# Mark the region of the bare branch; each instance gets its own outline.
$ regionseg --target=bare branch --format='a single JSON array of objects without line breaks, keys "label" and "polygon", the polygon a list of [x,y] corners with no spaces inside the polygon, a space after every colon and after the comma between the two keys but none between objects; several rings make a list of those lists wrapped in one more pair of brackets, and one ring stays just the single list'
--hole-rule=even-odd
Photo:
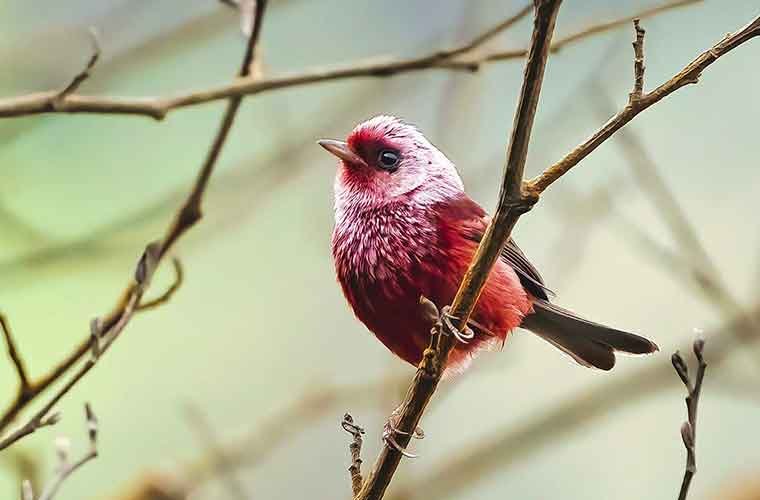
[{"label": "bare branch", "polygon": [[634,28],[636,37],[633,43],[634,55],[634,86],[629,98],[630,101],[634,101],[640,99],[643,95],[645,67],[644,52],[644,46],[645,30],[640,24],[640,19],[633,19]]},{"label": "bare branch", "polygon": [[148,301],[143,301],[137,306],[137,311],[142,311],[154,308],[164,304],[169,301],[184,282],[184,271],[181,262],[178,258],[173,257],[172,262],[175,275],[175,279],[166,291],[159,296]]},{"label": "bare branch", "polygon": [[[97,444],[98,426],[97,419],[89,404],[85,404],[85,410],[87,429],[89,444],[89,450],[79,459],[72,463],[69,462],[68,451],[68,441],[60,441],[58,447],[58,453],[59,463],[56,475],[52,481],[44,487],[37,500],[49,500],[53,499],[66,479],[88,462],[92,460],[98,456]],[[22,488],[22,498],[25,500],[34,500],[34,495],[30,481],[24,481]]]},{"label": "bare branch", "polygon": [[[616,213],[617,218],[625,224],[627,236],[636,239],[637,243],[667,271],[686,278],[701,297],[727,318],[747,313],[744,306],[725,282],[714,261],[701,242],[698,230],[690,220],[675,194],[666,181],[656,163],[638,135],[630,129],[624,129],[614,137],[621,147],[637,182],[642,191],[651,201],[672,235],[678,247],[678,255],[670,249],[665,248],[650,237],[635,223],[626,219],[622,214]],[[599,107],[599,115],[609,116],[612,107],[609,99],[603,99],[604,91],[596,86],[594,105]],[[746,325],[744,329],[760,329],[759,324],[746,314]],[[752,346],[756,356],[760,351],[760,346],[756,344]]]},{"label": "bare branch", "polygon": [[736,32],[725,37],[711,48],[704,52],[685,67],[676,75],[650,92],[643,94],[640,98],[630,102],[589,138],[574,149],[558,162],[548,168],[541,174],[525,183],[525,190],[538,195],[561,177],[640,113],[661,100],[684,86],[697,83],[703,71],[721,57],[742,44],[760,35],[760,15],[750,23]]},{"label": "bare branch", "polygon": [[693,342],[693,351],[698,363],[696,377],[693,381],[689,376],[687,365],[677,350],[673,355],[672,363],[679,377],[685,385],[688,394],[685,400],[687,409],[688,419],[681,427],[681,436],[687,452],[687,457],[684,475],[678,498],[680,500],[686,500],[692,479],[696,472],[696,461],[695,444],[698,407],[706,366],[703,356],[705,342],[702,338]]},{"label": "bare branch", "polygon": [[92,45],[92,54],[84,69],[73,78],[71,82],[52,99],[51,105],[54,110],[59,110],[68,96],[76,91],[85,80],[89,78],[91,70],[93,69],[101,54],[101,50],[97,32],[94,28],[90,28],[89,32]]},{"label": "bare branch", "polygon": [[[507,163],[497,209],[474,256],[473,260],[453,301],[450,312],[445,312],[454,322],[454,328],[461,330],[465,328],[478,296],[496,259],[518,218],[529,209],[535,201],[523,196],[521,186],[530,136],[536,111],[557,14],[561,2],[557,0],[536,1],[533,33],[507,157]],[[440,381],[448,356],[454,344],[454,332],[442,326],[438,329],[438,334],[431,337],[431,345],[425,352],[414,379],[399,410],[397,423],[400,433],[394,437],[403,448],[407,445]],[[356,498],[365,500],[382,498],[397,468],[402,456],[402,450],[385,446]]]},{"label": "bare branch", "polygon": [[[201,203],[211,175],[240,103],[240,97],[232,99],[238,103],[231,102],[223,119],[221,127],[201,168],[191,191],[162,240],[153,242],[147,245],[136,267],[133,278],[121,295],[114,310],[105,317],[96,319],[92,324],[96,327],[93,333],[57,370],[44,380],[45,385],[40,385],[39,391],[35,391],[35,396],[79,361],[89,350],[96,354],[84,363],[80,368],[51,398],[46,404],[18,429],[0,440],[0,451],[23,437],[34,432],[50,420],[49,413],[59,400],[91,370],[103,354],[110,348],[136,312],[155,271],[163,257],[167,254],[176,241],[201,218]],[[260,33],[266,1],[260,0],[257,4],[257,12],[251,37],[248,42],[239,74],[245,77],[248,73],[257,40]],[[13,402],[2,418],[0,429],[9,424],[32,398],[25,401],[17,400]]]},{"label": "bare branch", "polygon": [[349,450],[351,457],[351,464],[349,470],[351,480],[353,496],[357,496],[361,489],[363,483],[361,471],[361,466],[362,462],[361,455],[363,440],[362,435],[366,432],[363,428],[355,424],[353,418],[349,413],[345,413],[343,420],[341,424],[343,429],[347,432],[352,435],[352,441],[349,446]]},{"label": "bare branch", "polygon": [[7,348],[8,354],[15,368],[19,382],[18,393],[18,397],[23,398],[29,393],[31,386],[24,362],[19,353],[7,319],[4,314],[0,313],[0,328],[2,330]]},{"label": "bare branch", "polygon": [[[391,498],[395,500],[403,500],[415,497],[415,492],[424,492],[426,498],[457,498],[468,485],[496,471],[502,472],[540,450],[584,426],[593,430],[592,424],[598,419],[634,401],[654,396],[671,387],[674,380],[671,366],[661,363],[653,363],[643,367],[626,377],[614,378],[600,387],[586,388],[537,416],[533,414],[521,424],[513,423],[462,448],[430,472],[416,477],[402,486]],[[705,338],[705,342],[710,344],[711,362],[716,365],[725,362],[739,345],[733,332],[742,329],[744,318],[738,317],[728,321]],[[746,338],[756,342],[760,339],[760,331],[747,331]],[[754,318],[760,319],[760,306],[756,306],[751,313]],[[690,341],[682,350],[692,349],[694,344]]]},{"label": "bare branch", "polygon": [[[404,59],[392,59],[359,61],[346,66],[330,68],[319,68],[296,74],[262,79],[242,78],[231,84],[165,98],[115,98],[70,94],[56,109],[51,104],[58,92],[42,92],[0,100],[0,118],[59,112],[73,113],[118,114],[144,116],[160,120],[172,111],[181,108],[234,97],[249,96],[280,89],[346,79],[388,77],[406,73],[436,69],[453,70],[469,72],[477,71],[482,65],[494,62],[526,58],[527,49],[504,51],[465,57],[498,33],[510,27],[519,19],[521,11],[469,41],[451,49],[438,51],[428,55]],[[594,25],[560,39],[551,47],[554,52],[566,46],[599,33],[620,27],[633,19],[654,16],[672,9],[696,3],[702,0],[677,0],[619,19]]]}]

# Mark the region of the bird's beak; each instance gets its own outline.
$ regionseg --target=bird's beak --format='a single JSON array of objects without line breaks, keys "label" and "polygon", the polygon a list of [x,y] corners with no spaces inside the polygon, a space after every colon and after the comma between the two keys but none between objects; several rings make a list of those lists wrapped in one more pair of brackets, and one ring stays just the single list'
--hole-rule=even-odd
[{"label": "bird's beak", "polygon": [[316,142],[326,150],[340,159],[351,165],[357,165],[367,167],[366,162],[359,156],[351,150],[346,142],[328,139],[323,139]]}]

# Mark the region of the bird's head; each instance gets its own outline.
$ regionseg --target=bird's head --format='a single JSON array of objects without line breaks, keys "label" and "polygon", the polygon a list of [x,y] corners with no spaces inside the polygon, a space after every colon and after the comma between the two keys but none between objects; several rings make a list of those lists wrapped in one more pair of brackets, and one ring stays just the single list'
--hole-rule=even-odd
[{"label": "bird's head", "polygon": [[425,138],[417,128],[392,116],[380,115],[359,124],[349,135],[346,141],[322,140],[317,142],[326,150],[339,158],[338,169],[335,186],[337,201],[341,198],[366,204],[381,205],[404,195],[408,195],[421,202],[443,200],[464,190],[462,182],[452,162]]}]

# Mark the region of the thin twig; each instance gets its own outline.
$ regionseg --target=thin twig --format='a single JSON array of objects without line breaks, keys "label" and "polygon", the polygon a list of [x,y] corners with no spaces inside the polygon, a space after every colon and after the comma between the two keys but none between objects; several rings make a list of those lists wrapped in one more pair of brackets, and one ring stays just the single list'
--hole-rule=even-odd
[{"label": "thin twig", "polygon": [[703,355],[705,342],[702,338],[693,342],[693,351],[698,363],[696,376],[694,380],[689,377],[687,365],[678,351],[673,354],[672,363],[679,377],[687,389],[687,395],[685,399],[688,418],[681,427],[681,437],[687,453],[687,457],[684,474],[678,498],[680,500],[686,500],[692,479],[696,472],[696,462],[695,443],[698,407],[706,366]]},{"label": "thin twig", "polygon": [[650,92],[644,94],[638,99],[631,101],[589,138],[574,149],[558,162],[549,167],[540,175],[526,182],[524,188],[529,192],[538,195],[585,158],[600,145],[629,122],[640,113],[684,86],[697,83],[703,71],[721,57],[742,44],[760,35],[760,15],[748,24],[736,32],[725,37],[711,48],[704,52],[685,67],[676,75]]},{"label": "thin twig", "polygon": [[154,308],[164,304],[171,299],[184,282],[184,271],[181,262],[178,258],[174,257],[173,256],[172,261],[174,272],[174,279],[171,285],[159,296],[148,301],[143,301],[137,306],[137,311],[142,311]]},{"label": "thin twig", "polygon": [[[625,223],[627,236],[635,239],[648,255],[668,263],[661,268],[673,273],[684,275],[691,282],[701,297],[727,318],[746,314],[745,307],[726,284],[713,258],[707,251],[701,241],[697,227],[693,224],[675,194],[666,181],[651,154],[644,145],[640,137],[632,129],[624,129],[614,137],[618,144],[622,147],[624,156],[629,163],[635,179],[641,190],[651,201],[677,244],[679,256],[672,250],[665,248],[650,237],[635,223],[626,219],[621,213],[616,213],[618,220]],[[599,107],[599,115],[609,116],[612,108],[610,98],[604,99],[605,92],[596,84],[595,91],[594,106]],[[760,325],[747,315],[745,329],[760,329]],[[760,345],[754,344],[752,348],[756,357],[760,351]]]},{"label": "thin twig", "polygon": [[[464,57],[493,36],[495,27],[507,25],[503,30],[512,25],[506,22],[517,16],[511,16],[507,20],[485,31],[473,39],[455,48],[406,59],[376,59],[356,62],[346,66],[330,68],[318,68],[291,75],[259,79],[241,79],[230,84],[166,98],[116,98],[71,94],[55,109],[51,104],[58,92],[43,92],[8,98],[0,100],[0,118],[59,112],[70,113],[119,114],[145,116],[160,120],[172,111],[181,108],[234,97],[249,96],[280,89],[346,79],[388,77],[405,73],[437,69],[471,72],[476,71],[484,64],[525,58],[528,49],[501,51]],[[632,18],[643,18],[657,15],[672,9],[694,4],[702,0],[677,0],[622,18],[594,25],[560,39],[551,47],[554,52],[568,45],[605,31],[618,28],[630,22]]]},{"label": "thin twig", "polygon": [[16,371],[19,383],[18,392],[18,398],[24,398],[29,393],[31,386],[24,362],[18,351],[16,344],[11,331],[9,323],[4,314],[0,313],[0,328],[2,330],[7,348],[7,351]]},{"label": "thin twig", "polygon": [[345,431],[352,435],[352,441],[349,445],[349,450],[351,458],[351,464],[348,469],[350,474],[353,496],[356,497],[360,492],[363,483],[361,469],[362,460],[361,457],[361,452],[363,441],[362,435],[366,433],[363,428],[355,424],[353,418],[349,413],[345,413],[341,425]]},{"label": "thin twig", "polygon": [[[672,375],[672,367],[663,363],[654,363],[645,366],[625,377],[612,378],[600,387],[586,388],[537,415],[532,415],[521,424],[513,423],[461,448],[429,472],[402,485],[391,498],[395,500],[406,500],[416,497],[415,492],[424,492],[424,497],[440,499],[457,498],[468,486],[496,471],[502,473],[510,467],[524,462],[528,457],[583,427],[593,430],[595,421],[636,400],[652,397],[671,387],[675,381]],[[744,319],[739,317],[726,322],[704,339],[710,346],[711,362],[716,365],[725,362],[740,344],[731,332],[742,329]],[[760,331],[745,332],[748,338],[755,342],[760,341]],[[760,319],[760,306],[756,306],[752,312],[753,317]],[[680,349],[687,350],[694,346],[691,341]]]},{"label": "thin twig", "polygon": [[89,32],[92,46],[92,54],[84,69],[73,78],[70,83],[55,96],[50,103],[54,110],[58,110],[68,96],[77,91],[81,84],[90,77],[90,73],[96,64],[101,54],[101,50],[97,32],[94,28],[90,28]]},{"label": "thin twig", "polygon": [[[490,270],[519,217],[529,209],[534,201],[523,196],[521,186],[530,136],[536,111],[557,14],[561,2],[557,0],[536,1],[533,33],[522,86],[508,151],[504,177],[499,199],[499,204],[452,303],[450,315],[455,321],[455,329],[464,329]],[[425,352],[414,379],[399,410],[397,425],[401,433],[395,437],[402,448],[407,445],[440,381],[448,356],[454,344],[454,336],[440,327],[438,335],[432,335],[431,345]],[[402,450],[385,446],[356,498],[363,500],[376,500],[382,498],[395,473],[402,456]]]},{"label": "thin twig", "polygon": [[[18,429],[0,440],[0,451],[23,437],[34,432],[49,420],[48,414],[59,400],[91,370],[103,354],[110,348],[136,312],[144,294],[159,264],[179,238],[196,223],[200,220],[202,199],[220,152],[239,105],[240,96],[232,99],[224,116],[222,123],[188,197],[178,212],[163,239],[147,245],[136,267],[133,278],[122,294],[114,310],[103,318],[98,318],[92,323],[98,327],[92,336],[76,350],[82,354],[76,358],[60,372],[60,376],[90,350],[96,355],[85,362],[80,368],[51,398],[46,404]],[[255,46],[259,38],[264,12],[267,2],[260,0],[257,4],[257,11],[251,36],[247,44],[239,75],[246,76],[251,65]],[[10,406],[8,414],[3,415],[2,422],[9,422],[13,420],[9,415],[16,415],[29,401],[21,402],[17,400]]]},{"label": "thin twig", "polygon": [[629,98],[630,101],[634,101],[641,98],[643,94],[645,66],[644,50],[645,30],[640,24],[640,19],[633,19],[634,28],[636,37],[633,43],[634,55],[634,86]]},{"label": "thin twig", "polygon": [[[482,255],[485,241],[494,233],[494,227],[508,236],[522,209],[529,208],[546,188],[566,173],[583,158],[643,110],[685,85],[696,82],[702,71],[720,57],[734,48],[760,34],[760,16],[751,23],[734,34],[727,36],[710,50],[702,54],[671,80],[627,105],[621,113],[614,117],[594,136],[536,178],[523,183],[523,193],[519,188],[505,189],[515,180],[521,178],[522,169],[507,169],[504,186],[500,195],[497,211],[475,255],[474,262],[468,270],[452,305],[452,317],[457,320],[456,328],[464,327],[490,267],[501,249],[500,245],[493,249],[493,255]],[[402,406],[400,429],[408,434],[415,429],[427,401],[434,390],[437,382],[435,375],[441,368],[435,364],[437,351],[429,348],[423,357],[418,373]],[[363,488],[362,493],[371,492],[366,498],[381,498],[400,457],[399,450],[390,450],[386,447]],[[373,476],[378,470],[387,481],[381,481],[379,490],[369,490],[373,485]],[[508,158],[512,158],[513,145],[521,135],[515,126]],[[425,387],[425,373],[433,382],[431,391],[421,391],[419,387]],[[410,437],[406,433],[399,438],[401,446],[407,446]],[[486,275],[477,274],[480,258],[485,265]],[[470,298],[463,308],[459,302],[463,296]],[[524,88],[530,77],[530,72],[526,70]],[[451,336],[441,335],[440,339],[445,341]],[[527,138],[523,136],[524,146],[527,150]],[[443,349],[446,354],[449,347],[446,342]],[[499,211],[505,211],[509,216],[499,215]],[[462,289],[470,289],[470,293],[462,293]],[[518,106],[518,116],[523,106]],[[483,459],[477,459],[478,464],[483,463]],[[536,33],[539,29],[534,29],[534,43]],[[529,56],[528,69],[532,63]],[[389,455],[397,460],[388,460]],[[470,288],[471,283],[478,285]],[[548,5],[539,3],[539,7]],[[558,5],[554,5],[555,13]],[[500,244],[504,241],[496,239]]]},{"label": "thin twig", "polygon": [[[97,442],[98,430],[98,422],[96,417],[89,404],[85,404],[85,412],[89,445],[88,451],[79,459],[72,463],[69,462],[67,441],[60,442],[58,449],[59,462],[57,472],[53,480],[44,487],[37,500],[49,500],[53,499],[66,479],[88,462],[94,459],[98,456]],[[34,500],[34,493],[30,482],[25,480],[22,487],[22,496],[23,500]]]}]

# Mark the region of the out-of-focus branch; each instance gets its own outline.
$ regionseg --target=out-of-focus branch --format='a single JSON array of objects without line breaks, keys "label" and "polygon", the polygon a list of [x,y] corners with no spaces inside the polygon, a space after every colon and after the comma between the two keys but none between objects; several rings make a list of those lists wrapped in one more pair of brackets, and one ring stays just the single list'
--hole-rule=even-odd
[{"label": "out-of-focus branch", "polygon": [[[97,419],[89,404],[85,404],[85,412],[89,445],[89,450],[79,459],[74,462],[69,462],[68,449],[68,440],[58,442],[58,456],[59,462],[57,471],[53,480],[45,486],[43,490],[36,500],[49,500],[53,499],[66,479],[88,462],[94,459],[98,456],[97,442],[98,428],[98,424]],[[33,489],[29,481],[25,480],[22,485],[22,500],[35,500]]]},{"label": "out-of-focus branch", "polygon": [[137,307],[137,311],[142,311],[155,308],[168,302],[174,295],[182,285],[184,281],[184,271],[181,262],[178,258],[173,258],[172,263],[174,271],[174,279],[170,286],[160,295],[153,299],[141,302]]},{"label": "out-of-focus branch", "polygon": [[[523,192],[520,197],[534,197],[534,201],[549,186],[567,172],[639,113],[681,87],[696,82],[702,71],[720,57],[734,48],[754,37],[760,35],[760,16],[734,34],[728,35],[711,49],[701,55],[674,77],[650,93],[643,93],[639,98],[634,91],[630,94],[628,105],[588,140],[579,146],[558,163],[551,166],[534,179],[523,183]],[[503,454],[504,450],[511,456],[519,451],[514,448],[526,445],[520,441],[529,436],[539,443],[543,439],[536,439],[535,432],[536,427],[528,426],[530,430],[517,436],[518,442],[505,443],[502,439],[494,442],[491,438],[487,444],[476,449],[473,454],[460,455],[441,474],[434,474],[434,479],[419,482],[413,487],[406,490],[406,496],[412,496],[412,491],[425,491],[427,496],[440,497],[451,493],[457,484],[453,478],[465,483],[468,475],[475,477],[482,474],[483,468],[494,464],[496,454]],[[539,429],[551,429],[558,414],[564,421],[568,409],[563,407],[562,412],[551,412],[541,419]],[[643,88],[643,64],[635,64],[634,80],[641,78]],[[417,426],[417,420],[400,428],[408,433]],[[431,483],[436,483],[436,491],[439,484],[447,484],[437,493],[432,491]],[[755,333],[744,331],[739,338],[753,338]],[[643,45],[643,32],[637,29],[637,41]],[[586,411],[593,410],[593,406],[589,406],[587,401],[583,401],[582,408]],[[557,428],[566,429],[567,423],[556,422]],[[630,380],[624,392],[629,397],[631,392]],[[453,316],[467,319],[467,314],[457,314],[458,310]],[[508,461],[510,457],[502,457],[501,463]],[[647,382],[655,377],[644,377]],[[634,89],[638,88],[638,83],[634,83]],[[472,467],[478,467],[477,474]],[[408,443],[405,439],[402,446]],[[638,377],[634,380],[643,380]],[[512,434],[506,436],[511,438]]]},{"label": "out-of-focus branch", "polygon": [[[640,137],[632,129],[625,129],[615,136],[641,190],[651,201],[673,236],[678,248],[679,255],[657,243],[634,223],[625,219],[619,212],[616,217],[626,224],[628,237],[635,237],[640,245],[646,247],[648,255],[655,256],[659,262],[667,262],[662,267],[670,272],[685,276],[703,298],[727,318],[740,316],[745,310],[744,306],[724,281],[714,261],[700,240],[697,228],[692,222],[663,177],[659,168],[649,152],[644,146]],[[598,107],[600,115],[609,116],[612,107],[603,90],[596,85],[594,105]],[[747,315],[744,330],[760,328],[757,322]],[[754,351],[760,349],[760,345],[754,344]]]},{"label": "out-of-focus branch", "polygon": [[614,116],[607,121],[601,128],[558,162],[554,164],[538,176],[525,183],[525,189],[529,192],[538,193],[542,192],[580,162],[600,145],[629,122],[640,113],[684,86],[697,83],[699,78],[704,70],[721,57],[742,44],[760,35],[760,15],[747,25],[732,34],[727,35],[719,42],[696,58],[673,77],[650,92],[644,93],[639,97],[631,94],[627,105]]},{"label": "out-of-focus branch", "polygon": [[[425,352],[414,379],[399,410],[398,427],[401,432],[395,437],[401,447],[407,446],[443,374],[449,353],[454,346],[455,330],[465,329],[478,297],[490,271],[519,217],[528,210],[536,200],[523,195],[521,187],[529,143],[554,28],[561,1],[557,0],[535,1],[534,27],[521,90],[508,149],[506,166],[497,209],[489,225],[452,303],[450,311],[443,310],[444,317],[432,338],[430,346]],[[385,445],[356,498],[363,500],[373,500],[382,498],[394,475],[403,454],[403,450]],[[452,320],[453,328],[447,320],[446,316]]]},{"label": "out-of-focus branch", "polygon": [[[0,451],[19,439],[35,431],[44,423],[49,421],[48,414],[61,398],[91,370],[100,358],[112,345],[137,311],[144,295],[159,264],[179,238],[200,220],[202,200],[215,165],[240,104],[242,97],[234,97],[229,103],[220,127],[188,197],[181,207],[163,239],[148,244],[136,267],[133,278],[122,294],[115,309],[104,318],[96,318],[91,324],[91,336],[80,356],[73,358],[70,365],[60,372],[62,376],[68,368],[76,363],[89,349],[94,354],[52,397],[49,401],[22,426],[0,441]],[[252,33],[248,41],[238,76],[244,77],[249,74],[255,46],[260,34],[263,17],[267,2],[263,0],[258,0]],[[16,400],[9,409],[8,414],[3,415],[3,421],[8,423],[30,400],[20,402]]]},{"label": "out-of-focus branch", "polygon": [[189,405],[186,412],[189,421],[193,426],[212,460],[218,476],[224,483],[231,498],[239,500],[246,500],[249,496],[246,492],[244,486],[235,475],[231,462],[224,449],[220,446],[211,426],[202,410],[194,405]]},{"label": "out-of-focus branch", "polygon": [[683,424],[680,431],[687,453],[687,457],[684,475],[678,498],[680,500],[686,500],[692,479],[696,472],[696,463],[695,442],[698,406],[706,365],[703,356],[705,340],[699,339],[693,342],[693,351],[698,363],[697,372],[693,382],[689,376],[687,365],[678,351],[673,354],[672,363],[679,377],[687,389],[686,405],[688,418]]},{"label": "out-of-focus branch", "polygon": [[[637,400],[654,396],[673,386],[672,368],[668,364],[654,363],[637,370],[629,376],[614,378],[600,387],[584,390],[538,415],[532,415],[521,425],[512,424],[502,429],[497,430],[472,445],[458,448],[456,453],[430,472],[404,484],[391,498],[395,500],[408,500],[417,497],[419,492],[424,492],[424,497],[441,499],[455,497],[474,482],[495,471],[503,471],[534,453],[584,426],[590,426],[595,420]],[[744,319],[740,317],[727,322],[705,338],[705,342],[711,345],[711,363],[716,364],[724,362],[740,345],[732,333],[742,327]],[[750,331],[743,333],[746,340],[759,341],[760,332]],[[760,304],[751,311],[754,318],[760,319]],[[680,348],[686,350],[693,348],[691,342]]]},{"label": "out-of-focus branch", "polygon": [[[19,371],[19,365],[25,371],[24,364],[11,333],[7,318],[0,316],[7,346],[10,357],[16,367],[19,374],[19,387],[16,397],[3,412],[0,417],[0,431],[4,430],[13,422],[20,412],[38,396],[57,381],[89,352],[95,347],[92,335],[86,338],[68,355],[44,375],[35,380],[30,380],[26,375],[26,384]],[[46,405],[38,415],[13,433],[0,439],[0,450],[41,427],[54,424],[58,421],[59,414],[47,415],[54,405]],[[181,274],[176,274],[174,282],[167,291],[159,297],[146,303],[147,307],[138,306],[137,310],[151,308],[167,301],[180,286],[182,278]],[[173,261],[175,272],[181,273],[181,264],[176,257]],[[104,328],[103,322],[99,320],[99,328]],[[58,391],[61,397],[65,395]]]},{"label": "out-of-focus branch", "polygon": [[27,397],[32,387],[26,369],[25,364],[19,353],[7,319],[1,312],[0,314],[0,329],[2,329],[9,357],[13,364],[17,374],[18,382],[18,398],[22,398]]},{"label": "out-of-focus branch", "polygon": [[[471,40],[451,49],[441,50],[428,55],[404,59],[393,59],[362,61],[341,67],[309,70],[293,75],[260,79],[242,78],[231,84],[167,98],[115,98],[70,94],[56,107],[51,106],[57,92],[44,92],[9,98],[0,99],[0,118],[56,112],[141,115],[160,120],[175,109],[235,97],[255,95],[279,89],[345,79],[385,77],[406,73],[434,69],[454,70],[472,72],[479,70],[482,65],[493,62],[526,58],[527,49],[497,52],[481,55],[469,55],[494,36],[510,27],[530,11],[529,5],[517,13],[485,31]],[[630,22],[632,15],[622,18],[592,26],[567,36],[557,42],[552,48],[555,52],[567,45],[605,31],[617,28]],[[701,0],[677,0],[637,13],[634,17],[641,18],[656,15],[674,8],[692,4]]]},{"label": "out-of-focus branch", "polygon": [[361,452],[363,441],[362,435],[366,432],[363,428],[355,424],[352,416],[346,412],[341,424],[342,428],[348,433],[352,435],[352,440],[349,446],[349,450],[351,458],[351,464],[348,469],[350,476],[353,496],[358,495],[361,489],[363,481],[362,479],[361,468],[362,461],[361,456]]}]

